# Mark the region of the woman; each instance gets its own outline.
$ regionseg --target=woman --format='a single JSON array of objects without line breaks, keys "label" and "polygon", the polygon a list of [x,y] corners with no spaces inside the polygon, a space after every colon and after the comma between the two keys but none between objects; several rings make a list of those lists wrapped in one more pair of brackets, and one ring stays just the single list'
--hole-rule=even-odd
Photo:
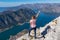
[{"label": "woman", "polygon": [[32,30],[34,30],[35,35],[34,36],[36,39],[36,17],[34,16],[33,15],[31,21],[30,19],[30,24],[29,35],[30,36],[31,29]]}]

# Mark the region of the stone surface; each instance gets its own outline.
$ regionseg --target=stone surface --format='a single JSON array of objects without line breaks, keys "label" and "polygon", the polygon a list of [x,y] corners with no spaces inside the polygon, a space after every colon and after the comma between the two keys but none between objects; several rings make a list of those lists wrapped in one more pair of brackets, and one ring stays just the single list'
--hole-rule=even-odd
[{"label": "stone surface", "polygon": [[[46,27],[42,27],[38,29],[37,27],[37,32],[36,30],[37,34],[37,38],[36,39],[33,37],[34,35],[34,31],[32,29],[31,34],[32,36],[28,36],[28,33],[16,39],[17,40],[60,40],[60,17],[57,18],[46,25],[44,26]],[[41,33],[46,29],[49,24],[51,28],[51,29],[47,31],[47,35],[46,33],[45,38],[42,37]]]}]

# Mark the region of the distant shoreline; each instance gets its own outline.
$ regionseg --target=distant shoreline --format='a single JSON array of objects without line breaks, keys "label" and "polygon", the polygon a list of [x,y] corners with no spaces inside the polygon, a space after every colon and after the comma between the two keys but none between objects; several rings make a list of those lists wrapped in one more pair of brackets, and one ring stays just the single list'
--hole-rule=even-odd
[{"label": "distant shoreline", "polygon": [[[2,29],[0,29],[0,33],[10,29],[14,27],[12,26],[13,27]],[[26,24],[24,23],[20,24],[18,24],[21,25]],[[3,30],[3,31],[2,32],[2,30]],[[17,26],[18,26],[18,25],[17,25]]]}]

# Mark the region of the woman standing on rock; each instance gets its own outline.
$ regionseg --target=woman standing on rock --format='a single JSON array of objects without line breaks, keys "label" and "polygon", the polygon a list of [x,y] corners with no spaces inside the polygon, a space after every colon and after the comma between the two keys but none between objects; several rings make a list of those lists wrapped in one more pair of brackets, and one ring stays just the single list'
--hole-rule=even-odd
[{"label": "woman standing on rock", "polygon": [[31,29],[32,30],[34,30],[35,35],[34,36],[36,39],[36,17],[34,16],[33,15],[31,21],[30,19],[30,24],[29,35],[30,36]]}]

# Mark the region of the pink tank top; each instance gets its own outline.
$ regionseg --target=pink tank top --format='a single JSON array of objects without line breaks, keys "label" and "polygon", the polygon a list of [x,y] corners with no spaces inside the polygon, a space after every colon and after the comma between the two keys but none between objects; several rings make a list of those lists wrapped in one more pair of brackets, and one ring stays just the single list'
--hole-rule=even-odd
[{"label": "pink tank top", "polygon": [[36,19],[31,19],[30,22],[30,26],[31,28],[35,28],[36,26]]}]

